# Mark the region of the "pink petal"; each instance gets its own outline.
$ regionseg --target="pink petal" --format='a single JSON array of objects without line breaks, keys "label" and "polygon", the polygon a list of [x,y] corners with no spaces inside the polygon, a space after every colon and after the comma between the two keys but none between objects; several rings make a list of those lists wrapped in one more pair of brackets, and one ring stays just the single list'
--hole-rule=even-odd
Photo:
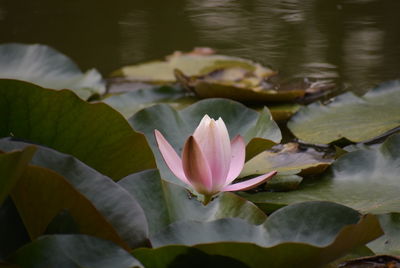
[{"label": "pink petal", "polygon": [[239,135],[232,140],[231,145],[232,156],[230,166],[229,172],[224,186],[226,186],[230,184],[235,178],[239,176],[240,173],[243,168],[245,161],[245,143],[243,138]]},{"label": "pink petal", "polygon": [[226,126],[221,118],[216,121],[205,115],[193,135],[204,154],[210,168],[212,176],[213,189],[217,191],[224,186],[229,171],[231,159],[231,146],[228,132]]},{"label": "pink petal", "polygon": [[182,159],[183,169],[187,179],[197,192],[204,194],[212,194],[212,175],[206,158],[201,149],[199,145],[193,136],[190,136],[186,142],[183,150]]},{"label": "pink petal", "polygon": [[154,131],[159,150],[160,150],[161,154],[167,165],[174,175],[184,182],[185,183],[190,185],[190,184],[186,177],[183,169],[182,162],[180,158],[174,149],[168,142],[161,133],[157,130]]},{"label": "pink petal", "polygon": [[273,177],[277,172],[278,171],[274,171],[269,173],[268,173],[249,180],[248,180],[234,184],[229,185],[223,188],[222,191],[243,191],[248,190],[257,186],[265,182]]}]

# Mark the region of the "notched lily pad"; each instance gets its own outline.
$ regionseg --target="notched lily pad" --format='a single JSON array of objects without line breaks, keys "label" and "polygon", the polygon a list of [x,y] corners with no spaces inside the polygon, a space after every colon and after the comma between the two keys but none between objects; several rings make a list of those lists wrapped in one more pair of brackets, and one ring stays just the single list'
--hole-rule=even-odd
[{"label": "notched lily pad", "polygon": [[318,103],[311,104],[300,109],[289,121],[288,126],[295,136],[304,141],[316,144],[327,144],[340,139],[344,138],[354,142],[360,142],[372,139],[400,126],[400,80],[384,83],[370,91],[360,98],[349,92],[337,97],[331,102],[325,105]]},{"label": "notched lily pad", "polygon": [[71,89],[82,98],[85,99],[96,93],[101,94],[105,92],[105,84],[100,73],[94,69],[89,70],[85,73],[82,73],[78,66],[69,58],[51,47],[44,45],[35,44],[31,45],[14,43],[0,45],[0,78],[16,79],[34,83],[46,88],[59,89]]},{"label": "notched lily pad", "polygon": [[261,153],[248,161],[245,165],[240,177],[243,177],[256,174],[264,174],[277,169],[278,174],[298,174],[305,175],[321,173],[333,162],[334,159],[326,158],[323,153],[319,152],[312,148],[300,149],[298,143],[290,143],[283,145],[278,145],[267,151]]}]

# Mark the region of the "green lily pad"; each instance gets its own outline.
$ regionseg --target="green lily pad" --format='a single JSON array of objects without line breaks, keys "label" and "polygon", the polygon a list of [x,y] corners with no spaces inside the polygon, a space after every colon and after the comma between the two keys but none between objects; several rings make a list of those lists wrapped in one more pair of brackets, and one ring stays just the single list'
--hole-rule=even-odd
[{"label": "green lily pad", "polygon": [[68,210],[73,218],[78,224],[80,233],[87,234],[103,238],[112,241],[128,250],[129,246],[120,237],[113,227],[96,209],[87,198],[80,193],[64,178],[60,175],[48,169],[35,166],[29,166],[25,171],[11,193],[14,202],[32,240],[45,233],[47,226],[62,208]]},{"label": "green lily pad", "polygon": [[[150,170],[130,175],[117,183],[125,188],[140,204],[143,208],[149,223],[150,234],[154,234],[159,232],[173,222],[187,220],[210,221],[221,218],[230,217],[241,218],[255,224],[260,224],[265,221],[266,215],[253,204],[231,193],[223,193],[206,206],[201,203],[194,197],[190,196],[189,192],[183,187],[161,180],[158,170]],[[153,198],[148,198],[150,194]]]},{"label": "green lily pad", "polygon": [[283,193],[283,192],[249,194],[243,193],[242,196],[257,204],[266,211],[270,211],[282,206],[302,201],[321,200],[336,202],[353,208],[362,212],[375,213],[383,213],[400,212],[400,179],[399,175],[400,171],[400,135],[393,135],[383,144],[378,147],[376,147],[350,152],[341,157],[332,164],[330,172],[326,173],[321,179],[309,181],[305,180],[297,190]]},{"label": "green lily pad", "polygon": [[7,153],[0,153],[0,206],[4,200],[8,195],[15,185],[24,171],[32,157],[36,149],[32,146],[26,148],[21,151],[15,151]]},{"label": "green lily pad", "polygon": [[73,92],[66,90],[57,91],[47,89],[25,82],[13,80],[0,80],[0,137],[11,136],[47,146],[62,152],[73,155],[90,166],[116,180],[135,172],[155,167],[154,158],[143,135],[136,133],[122,116],[113,109],[103,103],[90,104],[80,99]]},{"label": "green lily pad", "polygon": [[193,247],[211,255],[218,255],[233,258],[251,267],[318,267],[328,263],[373,239],[381,235],[382,231],[376,216],[370,215],[361,216],[354,210],[337,204],[325,202],[306,202],[286,207],[276,212],[269,217],[264,224],[256,226],[239,219],[222,219],[210,222],[183,221],[172,224],[165,230],[151,237],[152,244],[156,249],[135,249],[132,254],[147,267],[164,267],[169,264],[164,262],[164,266],[159,265],[157,259],[160,254],[166,262],[165,254],[170,254],[169,261],[173,261],[178,255],[187,254],[187,247]]},{"label": "green lily pad", "polygon": [[39,268],[48,267],[71,268],[78,268],[82,267],[89,268],[132,268],[137,267],[142,268],[143,266],[130,254],[121,248],[111,242],[94,237],[83,235],[53,235],[49,236],[44,236],[38,239],[18,250],[10,260],[12,262],[23,268]]},{"label": "green lily pad", "polygon": [[90,70],[83,74],[78,66],[69,58],[61,53],[50,47],[38,44],[30,45],[16,43],[0,44],[0,78],[16,79],[34,83],[46,88],[59,89],[70,89],[77,93],[81,98],[86,99],[93,94],[103,94],[105,91],[105,84],[100,73],[94,69]]},{"label": "green lily pad", "polygon": [[368,247],[373,250],[377,254],[388,254],[393,255],[400,256],[400,213],[390,213],[386,214],[378,215],[380,223],[385,233],[384,235],[368,244]]},{"label": "green lily pad", "polygon": [[102,100],[105,103],[109,105],[118,111],[126,118],[128,118],[135,114],[138,111],[142,109],[156,104],[161,102],[171,104],[174,108],[178,108],[187,105],[192,104],[196,100],[193,98],[185,97],[186,93],[180,89],[172,87],[166,86],[158,87],[136,90],[131,92],[115,95],[110,96]]},{"label": "green lily pad", "polygon": [[157,83],[168,83],[176,81],[174,73],[174,69],[178,69],[190,76],[207,74],[211,72],[223,69],[233,69],[237,68],[253,72],[260,77],[265,77],[275,73],[275,72],[252,61],[236,57],[220,55],[202,55],[184,54],[175,54],[167,57],[166,61],[155,61],[129,66],[122,67],[122,68],[113,72],[111,76],[120,76],[130,79],[128,80]]},{"label": "green lily pad", "polygon": [[243,177],[256,174],[264,174],[276,170],[282,174],[296,174],[301,172],[303,174],[313,174],[322,172],[332,163],[333,159],[324,158],[324,154],[316,151],[315,149],[309,148],[307,150],[301,151],[296,143],[288,143],[278,148],[266,151],[259,154],[247,162],[246,163],[241,173],[240,177]]},{"label": "green lily pad", "polygon": [[326,105],[319,103],[314,103],[300,109],[288,122],[288,126],[295,136],[302,140],[310,143],[325,144],[344,138],[354,142],[359,142],[371,139],[381,135],[395,128],[400,126],[400,81],[392,81],[383,84],[367,93],[361,97],[356,96],[352,93],[346,93],[337,97],[330,103]]},{"label": "green lily pad", "polygon": [[182,184],[170,171],[166,165],[158,149],[154,136],[154,130],[156,129],[160,131],[179,154],[185,141],[193,132],[205,114],[207,114],[212,118],[218,119],[220,117],[224,120],[231,138],[239,134],[242,135],[247,143],[247,157],[250,157],[266,149],[270,148],[281,140],[281,134],[277,124],[273,121],[267,107],[260,113],[250,109],[239,103],[233,101],[221,99],[206,99],[198,102],[184,109],[177,111],[167,105],[162,104],[157,105],[141,110],[128,120],[135,130],[144,133],[157,160],[157,165],[160,170],[162,178],[178,184]]},{"label": "green lily pad", "polygon": [[[73,186],[75,190],[82,194],[91,204],[114,228],[123,241],[124,241],[132,248],[147,245],[148,241],[148,230],[146,218],[142,208],[139,204],[127,191],[107,177],[99,173],[95,170],[73,157],[42,146],[37,146],[37,151],[31,162],[34,165],[49,169],[59,174]],[[26,147],[26,143],[12,141],[11,140],[0,140],[0,150],[8,151]],[[43,194],[43,198],[46,198],[47,194]]]}]

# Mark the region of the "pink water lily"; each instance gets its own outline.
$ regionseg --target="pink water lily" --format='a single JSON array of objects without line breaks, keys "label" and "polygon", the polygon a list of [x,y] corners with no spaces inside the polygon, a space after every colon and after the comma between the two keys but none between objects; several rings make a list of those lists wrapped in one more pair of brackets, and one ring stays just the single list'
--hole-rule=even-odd
[{"label": "pink water lily", "polygon": [[239,135],[230,141],[228,131],[223,120],[220,118],[216,121],[205,115],[192,135],[185,141],[181,159],[174,149],[159,131],[155,129],[155,136],[160,151],[167,165],[174,175],[198,193],[204,196],[203,202],[208,203],[212,196],[220,192],[247,190],[255,187],[263,183],[276,174],[276,171],[271,172],[242,182],[231,184],[238,176],[243,168],[245,160],[245,143],[243,138]]}]

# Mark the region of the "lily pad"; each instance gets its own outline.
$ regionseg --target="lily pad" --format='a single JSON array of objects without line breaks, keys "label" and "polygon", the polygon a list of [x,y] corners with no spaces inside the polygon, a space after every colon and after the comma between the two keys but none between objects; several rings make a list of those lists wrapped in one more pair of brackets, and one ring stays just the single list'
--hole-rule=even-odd
[{"label": "lily pad", "polygon": [[177,53],[170,56],[169,55],[165,61],[155,61],[129,66],[122,67],[122,68],[113,72],[111,76],[121,76],[130,80],[155,83],[170,83],[176,81],[174,73],[174,69],[178,69],[190,76],[199,75],[204,75],[214,71],[226,69],[237,69],[249,71],[254,73],[259,77],[266,77],[275,73],[275,72],[252,61],[236,57],[220,55],[203,55],[193,54]]},{"label": "lily pad", "polygon": [[333,159],[324,158],[324,154],[318,152],[314,149],[311,148],[301,151],[297,143],[287,143],[289,144],[282,145],[275,148],[261,153],[256,156],[247,162],[246,163],[240,177],[243,177],[256,174],[264,174],[276,170],[282,174],[297,174],[301,172],[301,174],[314,174],[322,172],[332,163]]},{"label": "lily pad", "polygon": [[196,101],[192,98],[186,97],[186,93],[182,89],[166,86],[156,87],[136,90],[131,92],[115,95],[110,96],[102,100],[105,103],[109,105],[118,111],[126,118],[128,118],[135,114],[138,111],[144,108],[154,105],[158,103],[167,103],[177,109],[182,108]]},{"label": "lily pad", "polygon": [[2,204],[5,198],[6,198],[17,182],[27,166],[35,151],[35,148],[32,146],[26,148],[21,151],[15,151],[7,153],[0,153],[0,205]]},{"label": "lily pad", "polygon": [[105,84],[100,73],[96,70],[92,69],[83,74],[78,66],[69,58],[51,47],[37,44],[32,45],[13,43],[0,45],[0,78],[16,79],[34,83],[46,88],[59,89],[70,89],[77,93],[81,98],[86,99],[93,94],[103,94],[105,91]]},{"label": "lily pad", "polygon": [[188,247],[193,247],[211,255],[219,255],[235,259],[251,267],[318,267],[326,264],[357,247],[381,235],[382,231],[376,216],[370,215],[361,216],[354,210],[337,204],[325,202],[306,202],[286,207],[276,212],[269,217],[264,224],[256,226],[239,219],[222,219],[210,222],[203,222],[185,221],[172,224],[162,232],[152,236],[151,240],[155,249],[138,249],[133,251],[133,255],[141,261],[147,267],[163,267],[156,264],[158,255],[170,254],[170,261],[174,260],[172,256],[178,256],[185,253]]},{"label": "lily pad", "polygon": [[400,135],[393,135],[383,144],[378,147],[363,149],[347,153],[339,158],[332,165],[330,171],[324,175],[321,179],[313,180],[306,180],[300,185],[299,189],[288,192],[281,192],[249,194],[243,193],[242,196],[257,204],[266,211],[274,210],[278,207],[302,201],[321,200],[336,202],[353,208],[362,212],[375,213],[383,213],[400,212],[400,179],[399,175],[400,171]]},{"label": "lily pad", "polygon": [[270,148],[281,140],[281,134],[277,124],[273,121],[267,107],[260,113],[250,109],[239,103],[233,101],[221,99],[206,99],[198,102],[184,109],[177,111],[167,105],[162,104],[157,105],[141,110],[128,120],[135,130],[142,132],[146,136],[147,140],[150,145],[157,160],[157,165],[160,170],[162,178],[178,184],[182,184],[170,171],[163,159],[156,144],[154,136],[154,130],[156,129],[160,131],[179,154],[186,139],[192,134],[202,118],[206,114],[215,119],[222,118],[227,126],[231,139],[239,134],[242,135],[247,143],[247,157],[250,157],[266,149]]},{"label": "lily pad", "polygon": [[[148,231],[147,222],[143,210],[136,200],[125,190],[109,178],[105,176],[73,157],[42,146],[37,146],[37,151],[31,162],[34,165],[49,169],[64,177],[71,185],[89,201],[114,228],[120,237],[132,248],[147,245]],[[0,141],[0,150],[8,151],[26,147],[26,143],[10,141],[4,139]],[[42,197],[46,198],[47,194]]]},{"label": "lily pad", "polygon": [[386,214],[378,215],[380,223],[385,233],[384,235],[368,244],[368,247],[373,250],[377,254],[388,254],[393,255],[400,256],[400,213],[392,213]]},{"label": "lily pad", "polygon": [[[154,234],[159,232],[173,222],[186,220],[209,221],[227,217],[241,218],[253,224],[260,224],[265,221],[266,215],[253,204],[229,192],[223,193],[206,206],[202,205],[195,197],[192,197],[186,189],[180,186],[161,180],[158,170],[151,170],[133,174],[127,177],[117,183],[125,188],[140,203],[143,208],[149,223],[150,234]],[[153,198],[148,198],[150,194]]]},{"label": "lily pad", "polygon": [[275,102],[281,102],[292,101],[297,98],[305,96],[306,91],[303,89],[298,89],[284,90],[279,91],[270,86],[264,87],[264,77],[253,77],[249,79],[247,72],[243,75],[242,80],[222,80],[222,78],[227,79],[234,79],[229,77],[221,77],[215,78],[213,74],[205,75],[200,77],[194,76],[189,77],[184,75],[183,72],[176,71],[177,80],[184,86],[195,93],[198,96],[202,98],[227,98],[239,101],[256,103]]},{"label": "lily pad", "polygon": [[354,142],[361,142],[381,135],[395,128],[400,126],[400,81],[391,81],[378,86],[361,97],[356,96],[352,93],[346,93],[337,97],[331,102],[326,105],[319,103],[314,103],[300,109],[288,122],[288,126],[295,136],[302,140],[310,143],[325,144],[344,138]]},{"label": "lily pad", "polygon": [[144,267],[134,257],[124,250],[111,242],[94,237],[83,235],[52,235],[50,236],[44,236],[38,239],[18,250],[10,260],[12,262],[23,268],[40,268],[44,267],[75,268],[85,267],[88,268],[129,268]]},{"label": "lily pad", "polygon": [[90,104],[82,100],[70,91],[66,90],[57,91],[43,88],[29,83],[13,80],[0,80],[0,137],[13,137],[44,145],[65,153],[71,154],[92,167],[116,180],[138,171],[155,167],[154,158],[143,135],[135,132],[124,118],[116,111],[103,103]]}]

